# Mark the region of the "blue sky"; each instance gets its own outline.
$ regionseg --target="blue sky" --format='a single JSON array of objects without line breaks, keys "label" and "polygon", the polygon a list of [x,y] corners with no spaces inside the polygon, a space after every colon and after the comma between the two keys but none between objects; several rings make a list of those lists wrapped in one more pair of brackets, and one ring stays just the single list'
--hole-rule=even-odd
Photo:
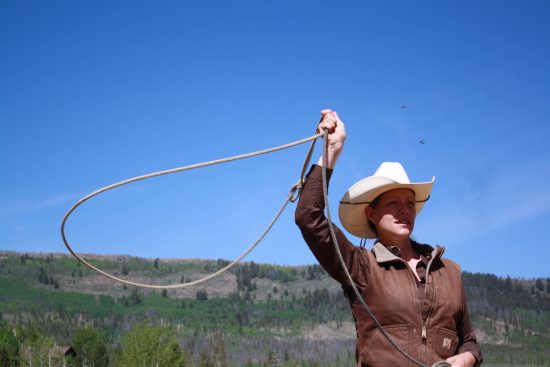
[{"label": "blue sky", "polygon": [[[237,1],[233,2],[193,1],[1,1],[0,6],[0,250],[67,252],[60,238],[59,224],[65,212],[81,197],[105,185],[142,174],[272,147],[312,135],[321,109],[334,108],[345,122],[349,136],[331,183],[331,208],[335,215],[339,198],[352,183],[372,173],[382,161],[402,161],[412,180],[423,181],[437,176],[432,198],[416,221],[415,238],[421,242],[445,245],[447,256],[459,262],[464,270],[525,277],[549,277],[550,179],[550,4],[546,1]],[[77,252],[172,258],[235,258],[255,240],[274,214],[298,176],[306,145],[271,155],[149,180],[114,190],[83,205],[68,222],[67,235]],[[294,224],[292,204],[259,248],[246,259],[279,264],[306,264],[315,262]]]}]

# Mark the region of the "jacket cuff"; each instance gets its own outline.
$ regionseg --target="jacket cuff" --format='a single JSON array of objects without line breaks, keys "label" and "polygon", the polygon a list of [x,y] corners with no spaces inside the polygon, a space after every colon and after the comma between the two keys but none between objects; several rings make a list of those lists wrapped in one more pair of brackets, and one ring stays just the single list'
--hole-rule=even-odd
[{"label": "jacket cuff", "polygon": [[460,349],[459,347],[459,353],[462,353],[469,352],[473,355],[476,360],[475,367],[480,366],[482,361],[483,361],[483,357],[480,349],[478,345],[474,343],[473,344],[475,345],[469,345],[469,343],[465,343]]}]

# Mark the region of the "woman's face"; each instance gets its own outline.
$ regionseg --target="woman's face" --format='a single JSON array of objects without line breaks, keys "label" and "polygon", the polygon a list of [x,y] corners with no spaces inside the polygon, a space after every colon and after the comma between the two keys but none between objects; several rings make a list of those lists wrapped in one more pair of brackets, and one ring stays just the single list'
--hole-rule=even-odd
[{"label": "woman's face", "polygon": [[416,206],[415,195],[413,191],[408,189],[395,189],[386,192],[381,195],[378,205],[374,208],[370,207],[366,207],[366,213],[368,218],[376,228],[378,236],[382,242],[390,244],[397,243],[402,240],[410,238],[413,230],[416,214]]}]

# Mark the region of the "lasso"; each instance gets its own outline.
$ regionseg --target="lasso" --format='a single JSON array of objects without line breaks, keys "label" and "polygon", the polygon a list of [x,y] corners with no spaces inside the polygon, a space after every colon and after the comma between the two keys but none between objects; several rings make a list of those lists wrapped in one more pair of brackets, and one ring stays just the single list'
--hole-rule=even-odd
[{"label": "lasso", "polygon": [[[95,191],[78,200],[68,211],[63,218],[61,224],[61,236],[66,247],[75,258],[90,269],[111,279],[124,284],[138,287],[156,289],[167,289],[184,288],[198,285],[211,279],[219,275],[233,267],[251,252],[264,238],[283,212],[289,202],[294,202],[297,198],[304,181],[304,177],[317,139],[323,136],[323,133],[319,133],[308,138],[272,148],[226,158],[155,172],[135,177],[106,186]],[[146,284],[123,279],[101,270],[84,259],[77,253],[72,248],[67,239],[65,232],[65,226],[68,218],[77,208],[86,201],[109,190],[138,181],[144,180],[155,177],[204,167],[252,157],[269,153],[289,148],[309,142],[311,141],[310,147],[306,156],[298,182],[292,186],[285,200],[268,226],[255,242],[241,255],[224,267],[213,273],[197,280],[185,283],[169,285],[160,285]]]}]

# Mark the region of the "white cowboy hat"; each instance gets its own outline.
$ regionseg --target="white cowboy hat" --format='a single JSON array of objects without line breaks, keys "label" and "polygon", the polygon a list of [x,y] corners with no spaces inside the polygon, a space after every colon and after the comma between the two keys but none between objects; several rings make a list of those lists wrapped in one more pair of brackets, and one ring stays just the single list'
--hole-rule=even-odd
[{"label": "white cowboy hat", "polygon": [[340,221],[347,231],[356,236],[363,238],[377,238],[376,233],[367,219],[365,212],[365,208],[369,205],[380,195],[387,191],[400,188],[407,188],[414,191],[416,200],[416,215],[420,212],[425,202],[429,199],[435,178],[434,176],[430,182],[418,183],[411,183],[405,170],[399,162],[383,162],[373,175],[359,181],[349,188],[340,201],[339,210],[339,215]]}]

